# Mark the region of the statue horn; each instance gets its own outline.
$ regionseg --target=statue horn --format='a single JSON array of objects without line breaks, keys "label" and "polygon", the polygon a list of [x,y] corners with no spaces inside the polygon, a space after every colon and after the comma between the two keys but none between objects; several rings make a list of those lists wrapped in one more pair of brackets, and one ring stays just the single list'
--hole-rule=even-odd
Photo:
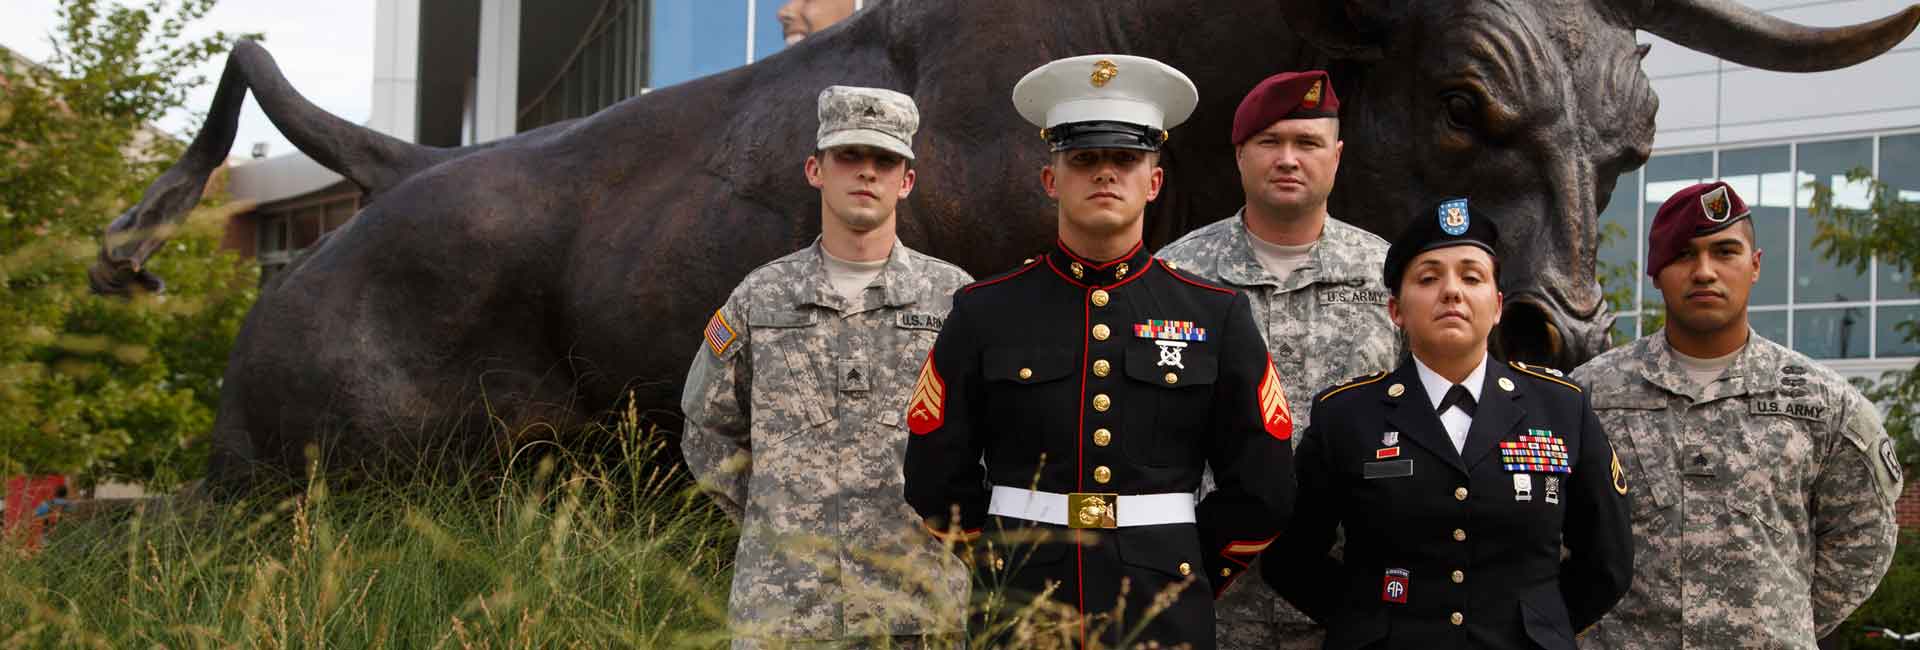
[{"label": "statue horn", "polygon": [[1815,72],[1847,67],[1879,55],[1900,43],[1920,22],[1920,5],[1909,6],[1906,10],[1875,21],[1840,27],[1810,27],[1786,21],[1729,0],[1641,0],[1636,25],[1683,46],[1755,68],[1786,72]]}]

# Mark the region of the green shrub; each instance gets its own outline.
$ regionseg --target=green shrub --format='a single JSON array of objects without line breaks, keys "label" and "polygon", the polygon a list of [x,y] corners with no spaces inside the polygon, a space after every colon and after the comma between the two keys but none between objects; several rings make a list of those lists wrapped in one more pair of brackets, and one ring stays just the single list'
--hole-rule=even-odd
[{"label": "green shrub", "polygon": [[[1920,533],[1902,533],[1894,559],[1886,575],[1873,595],[1830,638],[1831,647],[1838,649],[1857,649],[1864,650],[1902,647],[1898,643],[1883,639],[1866,638],[1866,627],[1889,628],[1902,633],[1920,632]],[[1920,642],[1910,642],[1909,647],[1920,647]]]}]

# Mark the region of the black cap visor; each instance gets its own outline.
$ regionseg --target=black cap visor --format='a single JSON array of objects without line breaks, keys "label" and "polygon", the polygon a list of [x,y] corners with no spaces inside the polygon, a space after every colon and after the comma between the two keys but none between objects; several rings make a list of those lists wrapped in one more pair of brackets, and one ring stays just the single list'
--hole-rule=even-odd
[{"label": "black cap visor", "polygon": [[1142,125],[1120,122],[1080,122],[1056,125],[1045,130],[1052,152],[1088,149],[1124,149],[1144,151],[1158,151],[1166,138],[1165,131],[1149,128]]}]

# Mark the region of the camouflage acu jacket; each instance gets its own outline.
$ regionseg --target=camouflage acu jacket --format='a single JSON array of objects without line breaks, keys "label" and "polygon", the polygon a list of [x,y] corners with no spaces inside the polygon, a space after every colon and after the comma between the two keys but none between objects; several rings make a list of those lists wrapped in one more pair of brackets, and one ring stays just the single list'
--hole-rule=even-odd
[{"label": "camouflage acu jacket", "polygon": [[[1389,293],[1379,279],[1389,243],[1357,227],[1329,218],[1311,254],[1311,263],[1298,269],[1282,284],[1254,258],[1242,212],[1194,231],[1162,249],[1157,256],[1192,274],[1247,293],[1277,370],[1292,394],[1311,395],[1344,379],[1397,367],[1401,349],[1400,337],[1386,310]],[[1296,432],[1311,424],[1311,408],[1303,402],[1295,405]]]},{"label": "camouflage acu jacket", "polygon": [[[1198,276],[1240,290],[1248,296],[1279,375],[1293,394],[1307,396],[1348,378],[1395,368],[1401,355],[1402,341],[1387,312],[1388,293],[1379,280],[1388,242],[1364,230],[1329,217],[1311,253],[1311,263],[1293,272],[1282,284],[1255,259],[1242,212],[1192,232],[1161,250],[1157,255]],[[1223,650],[1318,646],[1319,635],[1309,618],[1295,610],[1262,581],[1240,581],[1217,602],[1217,616],[1222,622],[1217,638]],[[1311,422],[1311,399],[1294,403],[1296,432],[1303,432]],[[1279,630],[1236,623],[1240,621],[1258,621],[1281,625]],[[1293,436],[1296,447],[1304,436]],[[1271,633],[1289,638],[1268,638]]]},{"label": "camouflage acu jacket", "polygon": [[883,271],[858,300],[845,301],[828,285],[819,242],[769,263],[750,273],[708,323],[704,345],[691,366],[681,402],[687,417],[683,448],[689,467],[702,486],[742,527],[729,606],[730,621],[738,637],[815,640],[956,631],[963,622],[968,573],[955,557],[922,532],[920,517],[904,502],[901,470],[908,433],[902,414],[922,365],[950,308],[952,292],[972,280],[963,270],[897,243]]},{"label": "camouflage acu jacket", "polygon": [[1662,330],[1597,358],[1575,370],[1574,379],[1589,386],[1593,406],[1609,434],[1631,484],[1636,568],[1631,592],[1581,641],[1584,648],[1656,649],[1744,647],[1812,648],[1872,593],[1890,562],[1897,533],[1893,510],[1903,477],[1876,408],[1834,372],[1757,334],[1718,380],[1704,387],[1694,386],[1673,356]]}]

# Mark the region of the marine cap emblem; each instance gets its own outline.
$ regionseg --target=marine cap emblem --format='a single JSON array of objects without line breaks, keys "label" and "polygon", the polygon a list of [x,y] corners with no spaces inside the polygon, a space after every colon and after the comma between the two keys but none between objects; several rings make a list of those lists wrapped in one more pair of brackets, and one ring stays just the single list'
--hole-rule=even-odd
[{"label": "marine cap emblem", "polygon": [[1119,74],[1119,68],[1112,60],[1102,59],[1095,62],[1090,78],[1091,85],[1097,88],[1103,87],[1113,80]]},{"label": "marine cap emblem", "polygon": [[1701,205],[1709,221],[1716,223],[1725,223],[1731,216],[1731,206],[1727,196],[1727,189],[1724,185],[1714,189],[1701,196]]},{"label": "marine cap emblem", "polygon": [[1439,204],[1439,218],[1442,231],[1451,236],[1459,236],[1467,232],[1470,219],[1470,214],[1467,199],[1453,199]]},{"label": "marine cap emblem", "polygon": [[1317,79],[1303,97],[1303,105],[1307,108],[1317,108],[1321,100],[1322,94],[1322,82]]}]

